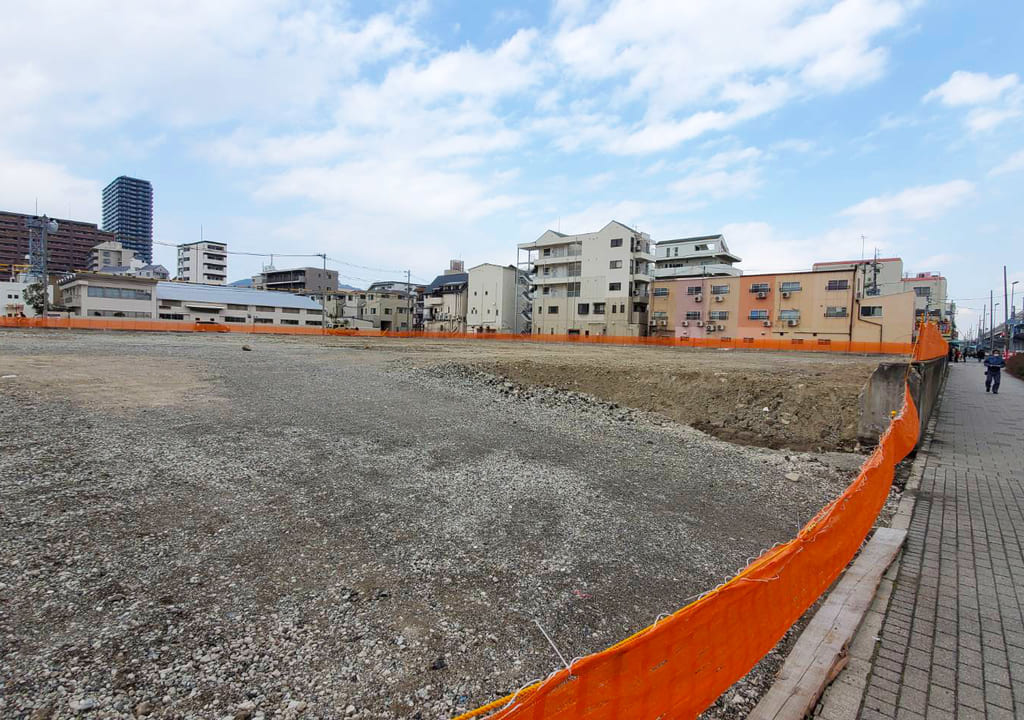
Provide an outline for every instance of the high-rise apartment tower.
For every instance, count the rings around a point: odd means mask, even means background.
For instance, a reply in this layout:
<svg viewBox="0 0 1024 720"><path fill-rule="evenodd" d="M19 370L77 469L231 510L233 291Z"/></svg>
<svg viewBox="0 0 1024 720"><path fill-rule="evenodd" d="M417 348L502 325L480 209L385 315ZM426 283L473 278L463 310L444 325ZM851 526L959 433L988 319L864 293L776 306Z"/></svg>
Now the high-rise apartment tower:
<svg viewBox="0 0 1024 720"><path fill-rule="evenodd" d="M102 226L104 230L115 233L116 238L126 249L134 251L138 257L148 263L152 263L153 223L153 190L150 182L126 176L119 176L104 188L102 196Z"/></svg>

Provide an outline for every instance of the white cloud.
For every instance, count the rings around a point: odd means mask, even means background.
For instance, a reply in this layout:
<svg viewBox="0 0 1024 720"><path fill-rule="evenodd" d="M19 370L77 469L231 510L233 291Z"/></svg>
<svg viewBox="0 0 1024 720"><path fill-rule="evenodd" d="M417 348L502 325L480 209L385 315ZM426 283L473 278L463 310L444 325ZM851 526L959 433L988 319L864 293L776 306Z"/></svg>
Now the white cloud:
<svg viewBox="0 0 1024 720"><path fill-rule="evenodd" d="M955 71L947 81L924 96L924 101L937 100L948 106L978 105L990 103L998 99L1005 93L1019 84L1019 77L1015 74L1009 74L994 78L986 73L978 73L963 71Z"/></svg>
<svg viewBox="0 0 1024 720"><path fill-rule="evenodd" d="M956 180L934 185L912 187L892 195L884 195L870 198L845 209L839 214L849 216L881 216L898 214L914 219L925 219L938 216L966 200L974 192L974 185L966 180Z"/></svg>
<svg viewBox="0 0 1024 720"><path fill-rule="evenodd" d="M1024 150L1020 150L1009 156L1004 162L1002 162L987 173L992 176L1016 172L1024 170Z"/></svg>
<svg viewBox="0 0 1024 720"><path fill-rule="evenodd" d="M1007 74L996 78L985 73L976 73L964 71L955 71L945 83L923 96L925 101L937 100L949 107L971 107L965 119L966 126L973 132L978 133L992 130L1007 121L1024 115L1024 88L1016 74Z"/></svg>
<svg viewBox="0 0 1024 720"><path fill-rule="evenodd" d="M34 213L38 202L39 213L61 218L65 217L98 223L99 217L101 186L92 180L78 177L62 165L18 159L0 150L0 208L14 212Z"/></svg>
<svg viewBox="0 0 1024 720"><path fill-rule="evenodd" d="M552 44L573 81L593 84L596 90L608 95L607 84L613 87L611 95L617 106L641 105L643 120L631 125L607 122L606 145L614 153L635 154L664 151L703 134L723 130L772 111L796 97L837 92L875 80L883 73L888 53L877 44L881 33L903 24L913 3L896 0L842 0L824 3L813 0L766 0L756 3L733 0L617 0L591 20L584 22L582 9L568 15Z"/></svg>

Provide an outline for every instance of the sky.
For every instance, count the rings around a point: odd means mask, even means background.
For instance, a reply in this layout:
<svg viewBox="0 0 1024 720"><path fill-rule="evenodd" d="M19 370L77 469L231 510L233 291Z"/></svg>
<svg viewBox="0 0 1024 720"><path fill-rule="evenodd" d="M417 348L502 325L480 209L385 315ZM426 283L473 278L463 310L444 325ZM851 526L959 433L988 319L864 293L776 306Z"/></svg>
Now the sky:
<svg viewBox="0 0 1024 720"><path fill-rule="evenodd" d="M426 283L456 258L474 264L516 262L516 244L533 240L549 228L569 233L596 231L613 218L651 234L654 240L722 232L745 272L808 269L814 261L900 255L908 272L937 271L947 275L961 330L973 327L991 289L1002 306L1002 265L1024 292L1024 2L931 0L558 0L554 2L295 2L288 0L219 0L215 3L38 0L6 7L0 39L0 209L99 222L101 188L121 173L149 179L155 192L155 260L175 269L174 244L205 239L227 242L230 250L275 254L276 268L320 262L284 254L328 253L343 282L358 287L405 274ZM271 259L232 254L229 278L249 277Z"/></svg>

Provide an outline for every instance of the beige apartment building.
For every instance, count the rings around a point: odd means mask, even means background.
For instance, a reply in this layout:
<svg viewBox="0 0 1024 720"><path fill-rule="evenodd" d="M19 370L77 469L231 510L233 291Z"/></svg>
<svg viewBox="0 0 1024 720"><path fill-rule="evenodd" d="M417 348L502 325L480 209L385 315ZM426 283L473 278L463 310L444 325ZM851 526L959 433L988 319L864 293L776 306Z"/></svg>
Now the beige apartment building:
<svg viewBox="0 0 1024 720"><path fill-rule="evenodd" d="M570 235L548 230L535 241L518 245L520 252L526 252L533 272L534 288L532 327L534 334L641 336L648 333L648 310L655 258L649 235L612 220L598 232Z"/></svg>
<svg viewBox="0 0 1024 720"><path fill-rule="evenodd" d="M119 241L105 241L94 246L90 252L89 271L94 272L99 272L105 268L129 267L136 258L136 253L132 250L125 248Z"/></svg>
<svg viewBox="0 0 1024 720"><path fill-rule="evenodd" d="M909 292L914 292L914 311L917 322L928 320L938 323L941 333L949 339L955 332L955 304L948 299L946 278L939 273L931 272L905 273L902 259L898 257L840 261L820 262L813 265L813 270L843 270L856 269L861 271L864 281L864 297L884 296Z"/></svg>
<svg viewBox="0 0 1024 720"><path fill-rule="evenodd" d="M467 333L468 299L468 275L465 271L462 261L452 260L449 269L434 279L423 291L423 330L428 332Z"/></svg>
<svg viewBox="0 0 1024 720"><path fill-rule="evenodd" d="M863 268L854 269L734 276L681 278L656 281L652 289L651 334L668 337L693 338L717 337L778 339L812 338L874 342L912 342L914 330L913 293L907 292L865 297Z"/></svg>

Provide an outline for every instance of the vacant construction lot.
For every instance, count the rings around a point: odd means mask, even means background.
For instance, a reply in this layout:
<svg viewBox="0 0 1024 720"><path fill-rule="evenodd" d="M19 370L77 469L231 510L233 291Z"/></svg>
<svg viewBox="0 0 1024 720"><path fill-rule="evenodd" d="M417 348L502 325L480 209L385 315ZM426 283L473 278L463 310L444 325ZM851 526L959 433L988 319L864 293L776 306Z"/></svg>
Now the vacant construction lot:
<svg viewBox="0 0 1024 720"><path fill-rule="evenodd" d="M534 624L539 621L568 657L609 646L729 576L762 548L788 537L852 477L859 455L811 455L728 444L666 419L569 393L535 392L464 369L466 363L530 380L556 368L557 382L677 416L662 400L732 389L733 406L746 401L745 377L792 375L805 407L829 408L835 393L865 379L875 360L603 347L301 339L228 336L7 331L0 341L0 716L44 718L90 713L98 717L445 717L499 696L557 667L557 658ZM715 712L742 715L751 701L735 694ZM677 379L666 389L643 381L647 372ZM685 382L696 366L707 376L687 391Z"/></svg>

